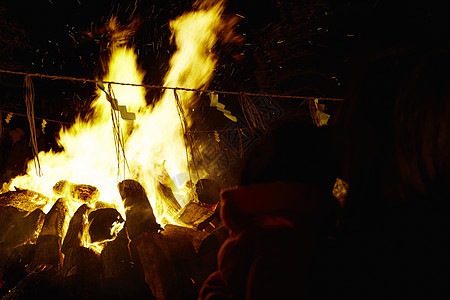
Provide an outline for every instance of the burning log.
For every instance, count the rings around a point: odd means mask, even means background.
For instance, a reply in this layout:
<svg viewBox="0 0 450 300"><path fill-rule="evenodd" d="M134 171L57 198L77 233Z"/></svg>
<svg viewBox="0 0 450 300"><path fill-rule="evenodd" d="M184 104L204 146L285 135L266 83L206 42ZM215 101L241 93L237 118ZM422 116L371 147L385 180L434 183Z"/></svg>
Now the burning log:
<svg viewBox="0 0 450 300"><path fill-rule="evenodd" d="M131 241L132 253L137 253L138 257L133 257L135 261L139 259L145 274L145 279L153 294L158 299L182 299L189 298L190 292L183 283L183 279L180 276L180 270L177 269L174 263L164 236L158 232L160 228L157 223L144 189L139 183L133 180L124 180L118 184L119 191L121 195L125 208L127 221L126 225Z"/></svg>
<svg viewBox="0 0 450 300"><path fill-rule="evenodd" d="M190 289L195 288L192 284L191 278L195 277L194 275L198 267L197 256L196 252L200 246L201 242L208 234L208 233L191 228L169 224L165 226L164 231L161 232L167 244L170 253L176 266L180 273L180 278L184 281L182 282L186 289L186 290L192 292Z"/></svg>
<svg viewBox="0 0 450 300"><path fill-rule="evenodd" d="M69 249L73 247L82 246L83 244L83 233L85 229L87 217L90 210L89 206L83 203L77 210L70 221L69 226L62 245L61 249L62 253L66 254Z"/></svg>
<svg viewBox="0 0 450 300"><path fill-rule="evenodd" d="M194 264L194 273L193 277L196 283L201 286L203 283L211 273L217 270L218 266L217 261L217 257L220 247L229 236L228 229L222 226L207 236L202 242L198 250L197 255L198 260L196 264Z"/></svg>
<svg viewBox="0 0 450 300"><path fill-rule="evenodd" d="M209 233L186 227L171 224L167 224L161 233L164 237L174 257L184 259L189 259L195 256L202 242L209 234Z"/></svg>
<svg viewBox="0 0 450 300"><path fill-rule="evenodd" d="M216 208L219 202L220 196L220 188L216 182L212 180L208 179L200 179L195 186L197 197L190 201L179 213L177 217L178 221L189 226L196 227L196 228L206 221L211 218L212 220Z"/></svg>
<svg viewBox="0 0 450 300"><path fill-rule="evenodd" d="M163 197L161 203L164 208L165 212L167 212L170 216L174 216L175 215L181 210L181 206L178 202L173 193L171 189L163 184L158 182L157 185L156 190L158 194L158 195Z"/></svg>
<svg viewBox="0 0 450 300"><path fill-rule="evenodd" d="M124 180L117 185L126 211L126 218L127 220L126 225L129 236L131 240L143 233L149 231L156 232L161 229L160 225L157 223L145 191L143 187L137 182L133 180Z"/></svg>
<svg viewBox="0 0 450 300"><path fill-rule="evenodd" d="M86 203L91 204L95 203L100 197L100 193L96 187L91 185L83 184L78 184L72 183L66 180L60 180L54 185L53 190L54 194L58 196L75 199Z"/></svg>
<svg viewBox="0 0 450 300"><path fill-rule="evenodd" d="M114 230L123 227L124 220L120 214L116 209L112 208L103 208L92 211L89 215L89 234L92 242L102 241L111 239L116 236L117 232Z"/></svg>
<svg viewBox="0 0 450 300"><path fill-rule="evenodd" d="M67 203L65 198L61 198L56 201L47 215L45 219L44 224L40 233L39 237L47 235L58 236L61 238L66 234L66 227L68 216L69 218Z"/></svg>
<svg viewBox="0 0 450 300"><path fill-rule="evenodd" d="M34 299L38 298L43 299L64 299L65 294L61 288L60 284L61 280L61 275L56 269L52 268L42 268L44 269L36 270L29 274L5 295L2 299Z"/></svg>
<svg viewBox="0 0 450 300"><path fill-rule="evenodd" d="M177 221L188 226L196 227L214 214L214 211L207 206L203 206L198 201L192 201L187 204L183 208L179 213L177 217Z"/></svg>
<svg viewBox="0 0 450 300"><path fill-rule="evenodd" d="M136 249L139 255L139 259L145 274L145 280L149 286L154 296L158 299L181 299L192 298L194 292L192 287L186 285L186 278L183 278L183 272L175 264L170 253L170 251L162 235L156 232L145 232L131 241L131 247Z"/></svg>
<svg viewBox="0 0 450 300"><path fill-rule="evenodd" d="M115 239L107 244L100 255L104 276L102 292L102 296L106 299L114 298L115 299L152 299L153 297L149 288L144 280L143 272L141 269L137 269L131 258L128 246L129 241L124 227L119 233Z"/></svg>
<svg viewBox="0 0 450 300"><path fill-rule="evenodd" d="M91 249L80 246L76 246L66 250L62 272L63 278L61 283L64 291L65 298L78 299L96 299L100 297L101 270L101 264L95 252Z"/></svg>
<svg viewBox="0 0 450 300"><path fill-rule="evenodd" d="M159 204L164 211L158 212L162 216L165 211L168 215L173 216L177 214L181 210L181 206L178 202L173 193L173 189L177 186L168 173L165 166L165 161L160 164L153 164L153 169L152 175L156 183L156 188L157 196L161 197Z"/></svg>
<svg viewBox="0 0 450 300"><path fill-rule="evenodd" d="M59 269L62 263L62 255L60 251L61 247L61 242L66 232L66 226L69 217L67 204L65 199L61 198L55 202L55 203L45 218L43 226L36 243L36 255L29 265L27 271L31 273L33 270L40 269L43 267L53 267Z"/></svg>
<svg viewBox="0 0 450 300"><path fill-rule="evenodd" d="M26 268L29 263L35 255L35 251L36 245L32 244L26 244L12 249L11 253L4 262L0 263L0 296L3 296L18 283L27 276Z"/></svg>
<svg viewBox="0 0 450 300"><path fill-rule="evenodd" d="M5 229L0 236L0 270L8 260L10 255L16 251L14 247L30 242L34 242L36 238L36 231L39 231L42 226L45 214L40 210L38 209L28 215L27 213L12 207L7 208L3 206L0 211L4 212L8 210L9 214L3 214L3 221L9 221L7 222L3 222L1 229ZM1 276L1 269L0 274Z"/></svg>
<svg viewBox="0 0 450 300"><path fill-rule="evenodd" d="M61 283L66 297L74 299L91 299L99 297L101 277L101 266L98 257L94 251L82 246L88 241L83 241L85 232L87 232L88 226L88 216L90 209L89 205L84 204L79 207L70 221L66 236L61 250L65 254L62 269L63 278Z"/></svg>
<svg viewBox="0 0 450 300"><path fill-rule="evenodd" d="M1 194L0 195L0 206L12 206L19 209L26 211L33 211L37 209L43 209L48 202L49 198L39 193L29 190L16 188L16 191L11 191Z"/></svg>
<svg viewBox="0 0 450 300"><path fill-rule="evenodd" d="M103 250L101 254L101 258L104 275L105 279L112 278L119 278L124 276L130 273L132 262L128 247L129 240L126 235L126 230L122 229L119 233L115 240L107 244Z"/></svg>
<svg viewBox="0 0 450 300"><path fill-rule="evenodd" d="M112 204L105 202L101 201L97 201L96 203L95 201L95 205L94 207L95 209L110 208L116 208L114 204Z"/></svg>
<svg viewBox="0 0 450 300"><path fill-rule="evenodd" d="M37 209L32 212L27 214L22 218L18 218L12 221L8 227L8 230L2 234L0 241L6 246L13 247L27 243L35 243L37 236L36 232L40 232L44 222L45 214L41 209Z"/></svg>
<svg viewBox="0 0 450 300"><path fill-rule="evenodd" d="M3 235L9 231L12 223L14 223L15 220L23 218L27 213L27 212L16 208L11 206L0 206L0 242L3 238Z"/></svg>
<svg viewBox="0 0 450 300"><path fill-rule="evenodd" d="M216 205L220 200L220 195L221 189L219 185L218 185L216 181L209 179L201 179L196 183L195 188L199 202L200 202L206 205Z"/></svg>

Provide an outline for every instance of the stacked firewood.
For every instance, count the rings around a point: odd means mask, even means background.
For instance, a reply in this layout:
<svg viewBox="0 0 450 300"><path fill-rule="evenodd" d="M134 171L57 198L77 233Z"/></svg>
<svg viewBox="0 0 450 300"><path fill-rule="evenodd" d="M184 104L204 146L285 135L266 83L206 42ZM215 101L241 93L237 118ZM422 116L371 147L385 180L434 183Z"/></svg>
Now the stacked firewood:
<svg viewBox="0 0 450 300"><path fill-rule="evenodd" d="M42 195L28 190L18 190L0 194L0 296L6 299L61 297L73 299L142 299L196 299L200 286L209 274L217 268L216 261L217 252L228 233L223 228L217 213L219 189L211 188L211 182L198 182L198 197L175 216L183 226L167 225L163 228L157 222L145 190L136 180L124 180L117 185L124 204L126 216L122 216L115 208L99 201L99 191L90 185L74 185L65 181L57 182L53 192L60 197L47 214L42 211L49 199ZM81 201L77 210L70 216L68 202L74 200ZM209 209L200 217L195 217L199 212L195 208ZM93 244L103 246L96 249Z"/></svg>

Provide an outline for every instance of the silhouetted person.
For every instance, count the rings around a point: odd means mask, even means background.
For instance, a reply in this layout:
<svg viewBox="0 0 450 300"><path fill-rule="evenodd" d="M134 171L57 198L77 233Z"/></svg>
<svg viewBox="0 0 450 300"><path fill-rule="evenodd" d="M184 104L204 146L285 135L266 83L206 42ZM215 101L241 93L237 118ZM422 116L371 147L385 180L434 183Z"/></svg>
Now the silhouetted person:
<svg viewBox="0 0 450 300"><path fill-rule="evenodd" d="M340 218L337 243L322 260L328 273L326 280L330 286L318 288L321 296L346 299L353 298L364 299L411 298L438 299L449 295L450 265L448 244L450 228L448 213L450 206L450 100L449 48L440 48L433 45L404 45L400 47L391 48L372 56L356 75L356 80L351 87L334 125L333 137L341 168L341 175L349 184L348 195Z"/></svg>
<svg viewBox="0 0 450 300"><path fill-rule="evenodd" d="M206 280L200 293L200 299L288 299L293 295L305 297L309 295L308 281L310 276L311 258L319 245L325 242L334 225L337 201L330 195L334 178L333 168L329 158L328 128L316 128L311 121L288 120L273 129L252 150L246 159L241 175L240 186L222 192L222 202L221 215L223 223L230 230L230 236L224 243L218 254L218 271L214 273Z"/></svg>

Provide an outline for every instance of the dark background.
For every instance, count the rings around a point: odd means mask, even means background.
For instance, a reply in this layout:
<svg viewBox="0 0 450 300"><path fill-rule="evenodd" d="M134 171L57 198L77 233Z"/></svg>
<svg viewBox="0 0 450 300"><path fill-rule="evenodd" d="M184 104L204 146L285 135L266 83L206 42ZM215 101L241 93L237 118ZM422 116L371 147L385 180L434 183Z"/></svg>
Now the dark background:
<svg viewBox="0 0 450 300"><path fill-rule="evenodd" d="M257 0L244 1L228 0L226 14L230 16L237 14L241 16L236 31L246 39L240 44L218 44L215 49L219 58L211 88L220 90L266 92L276 94L342 98L351 79L354 69L364 57L369 57L378 49L406 43L418 43L424 46L437 43L444 43L448 45L449 7L448 1L371 1L345 0L289 1ZM112 16L116 16L122 25L138 20L140 24L131 43L135 46L140 65L147 71L145 84L161 84L174 48L170 43L169 21L191 9L193 1L185 0L126 1L122 0L3 0L0 4L0 68L47 74L92 78L100 77L106 64L110 34L104 26ZM35 116L71 123L77 114L86 114L93 96L94 85L35 78L33 82L35 87ZM23 76L0 74L0 110L24 114L26 110L23 98ZM7 153L12 145L5 140L9 132L18 127L24 128L27 136L27 119L15 115L8 125L2 112L2 173L7 167ZM227 126L227 120L216 111L209 109L206 100L201 106L203 115L198 118L197 127L201 129L220 129ZM62 124L49 122L45 134L45 142L40 146L45 150L58 148L53 139ZM283 108L283 114L306 114L300 101L275 99ZM239 115L240 108L236 97L227 96L220 99L232 111ZM146 98L149 103L158 97L160 90L149 90ZM329 109L331 114L334 108L332 104Z"/></svg>

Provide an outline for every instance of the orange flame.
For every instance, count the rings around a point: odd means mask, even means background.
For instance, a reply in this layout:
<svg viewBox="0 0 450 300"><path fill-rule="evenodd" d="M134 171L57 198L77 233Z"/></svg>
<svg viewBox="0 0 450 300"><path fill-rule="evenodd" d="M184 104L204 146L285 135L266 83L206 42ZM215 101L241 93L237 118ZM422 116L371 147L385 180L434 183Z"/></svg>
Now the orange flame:
<svg viewBox="0 0 450 300"><path fill-rule="evenodd" d="M118 105L125 105L128 112L134 113L136 118L133 122L119 118L118 124L123 134L123 147L128 167L125 168L126 177L136 179L145 187L158 221L173 222L174 214L165 208L164 196L159 194L157 184L161 183L171 188L181 207L186 204L188 191L186 184L189 179L188 159L192 156L187 148L181 120L173 90L166 90L162 97L152 105L146 105L145 90L142 86L118 85L110 85ZM111 113L111 105L104 92L98 89L96 98L92 105L92 118L85 122L79 117L73 126L60 132L59 142L65 151L58 153L48 152L39 154L43 177L36 176L33 163L28 165L27 174L13 179L9 185L37 191L51 198L45 210L48 211L56 200L52 190L54 184L63 179L74 183L87 184L97 187L100 192L100 200L113 204L125 218L124 208L117 189L118 177L121 167L118 163ZM165 77L164 85L173 87L204 88L211 82L216 62L215 55L211 50L217 40L217 33L220 29L223 6L220 2L182 15L170 23L177 49L170 61L170 68ZM102 80L106 81L142 84L145 74L136 63L137 58L133 48L125 47L120 34L115 42L111 43L111 55L108 72ZM192 121L189 112L195 107L196 97L195 92L177 91L187 127L191 127ZM73 212L81 204L73 202ZM109 26L115 27L114 20ZM195 181L200 178L191 178Z"/></svg>

